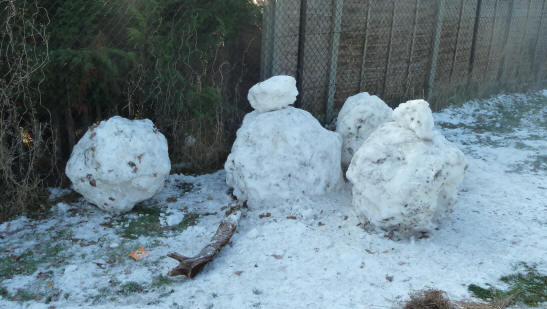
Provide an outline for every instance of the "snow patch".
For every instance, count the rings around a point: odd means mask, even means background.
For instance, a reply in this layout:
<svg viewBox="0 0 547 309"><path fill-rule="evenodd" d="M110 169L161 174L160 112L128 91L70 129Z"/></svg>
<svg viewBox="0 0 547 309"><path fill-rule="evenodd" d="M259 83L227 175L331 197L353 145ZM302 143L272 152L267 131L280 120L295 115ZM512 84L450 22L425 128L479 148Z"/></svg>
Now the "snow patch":
<svg viewBox="0 0 547 309"><path fill-rule="evenodd" d="M162 222L164 226L175 226L179 224L183 221L184 217L184 214L180 212L172 214L171 214L161 218L159 219L164 222Z"/></svg>
<svg viewBox="0 0 547 309"><path fill-rule="evenodd" d="M342 159L342 164L346 167L349 165L354 154L373 131L377 129L380 125L393 119L393 110L382 100L378 97L365 92L363 92L348 98L339 113L337 121L336 130L343 138Z"/></svg>
<svg viewBox="0 0 547 309"><path fill-rule="evenodd" d="M166 139L155 127L150 120L130 120L116 116L90 128L75 146L66 167L66 174L72 182L74 190L82 194L87 201L106 211L117 214L129 211L137 203L151 197L162 188L171 168L169 159Z"/></svg>

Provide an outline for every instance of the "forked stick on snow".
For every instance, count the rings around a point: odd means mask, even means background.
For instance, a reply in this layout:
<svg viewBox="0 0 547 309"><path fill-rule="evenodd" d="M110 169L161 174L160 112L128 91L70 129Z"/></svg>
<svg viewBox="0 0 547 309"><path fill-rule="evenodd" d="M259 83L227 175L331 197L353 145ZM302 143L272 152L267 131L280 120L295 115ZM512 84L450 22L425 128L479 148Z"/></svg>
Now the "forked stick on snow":
<svg viewBox="0 0 547 309"><path fill-rule="evenodd" d="M166 255L178 261L180 264L168 272L169 277L170 276L184 275L192 280L205 266L209 262L214 258L229 241L232 236L235 232L240 214L240 212L232 214L227 218L221 222L216 232L212 238L210 243L201 250L199 254L193 257L186 257L174 252Z"/></svg>

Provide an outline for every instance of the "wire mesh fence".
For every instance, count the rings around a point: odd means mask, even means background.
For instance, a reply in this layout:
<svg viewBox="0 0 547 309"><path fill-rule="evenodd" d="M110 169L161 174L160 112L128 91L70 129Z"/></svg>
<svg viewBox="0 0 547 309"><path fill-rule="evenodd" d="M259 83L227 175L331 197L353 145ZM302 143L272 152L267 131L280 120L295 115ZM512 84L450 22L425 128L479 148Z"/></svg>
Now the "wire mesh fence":
<svg viewBox="0 0 547 309"><path fill-rule="evenodd" d="M265 79L273 75L284 74L296 76L300 94L297 104L325 122L329 122L348 96L364 91L381 96L391 106L412 98L427 98L435 109L474 96L481 96L504 90L516 90L545 85L547 78L547 0L265 0L263 20L261 79Z"/></svg>

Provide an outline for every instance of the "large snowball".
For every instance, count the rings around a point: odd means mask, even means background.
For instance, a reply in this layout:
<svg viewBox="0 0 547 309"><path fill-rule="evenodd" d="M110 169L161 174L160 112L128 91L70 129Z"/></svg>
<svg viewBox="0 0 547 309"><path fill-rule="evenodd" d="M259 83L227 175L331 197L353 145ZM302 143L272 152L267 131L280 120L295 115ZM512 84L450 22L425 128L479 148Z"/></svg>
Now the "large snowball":
<svg viewBox="0 0 547 309"><path fill-rule="evenodd" d="M151 197L163 187L164 182L170 171L170 163L167 142L164 136L158 131L150 120L130 120L116 116L102 122L97 126L91 127L75 146L66 167L66 174L72 182L74 190L82 194L87 201L106 211L118 214L131 210L135 204Z"/></svg>
<svg viewBox="0 0 547 309"><path fill-rule="evenodd" d="M421 100L413 100L401 104L394 110L393 117L398 124L415 132L418 137L425 139L432 139L433 133L434 122L431 110L427 101Z"/></svg>
<svg viewBox="0 0 547 309"><path fill-rule="evenodd" d="M272 77L269 79L255 85L248 91L248 99L252 107L258 112L265 112L277 110L284 108L295 102L298 94L298 91L296 87L296 81L293 77L281 75Z"/></svg>
<svg viewBox="0 0 547 309"><path fill-rule="evenodd" d="M432 130L426 134L430 139L421 138L403 123L389 122L382 125L373 133L355 154L346 175L353 185L353 207L363 223L369 222L386 230L395 230L405 234L428 231L435 227L440 219L450 213L456 201L457 186L462 182L467 165L463 153L437 132Z"/></svg>
<svg viewBox="0 0 547 309"><path fill-rule="evenodd" d="M324 129L314 117L304 110L289 107L279 110L266 113L253 112L246 115L241 128L237 131L237 137L225 166L227 174L227 184L234 188L234 195L241 200L247 200L251 204L259 207L263 203L277 204L282 200L289 200L305 195L320 195L332 190L339 186L342 178L340 162L342 140L339 134Z"/></svg>
<svg viewBox="0 0 547 309"><path fill-rule="evenodd" d="M393 115L393 110L382 100L379 97L363 92L348 98L344 104L338 116L336 131L343 137L342 160L342 164L346 167L349 165L354 154L368 137L375 130L383 123L392 121Z"/></svg>

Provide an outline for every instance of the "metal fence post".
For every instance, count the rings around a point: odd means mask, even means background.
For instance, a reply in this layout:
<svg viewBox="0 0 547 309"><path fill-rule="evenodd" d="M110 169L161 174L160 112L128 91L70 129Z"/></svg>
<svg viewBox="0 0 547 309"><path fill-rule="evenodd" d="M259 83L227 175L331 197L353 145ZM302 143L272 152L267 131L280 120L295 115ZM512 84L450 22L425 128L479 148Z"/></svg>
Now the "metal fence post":
<svg viewBox="0 0 547 309"><path fill-rule="evenodd" d="M302 82L304 74L304 54L306 34L306 20L307 12L308 0L301 0L300 13L299 40L298 38L298 50L297 67L296 76L297 88L301 93L298 97L294 105L296 107L301 107L303 98L302 89Z"/></svg>
<svg viewBox="0 0 547 309"><path fill-rule="evenodd" d="M495 27L497 19L497 12L499 0L496 0L495 2L494 11L494 15L492 29L490 36L490 38L487 55L488 59L487 63L486 64L486 71L485 69L486 74L488 74L490 66L491 53L492 49L493 39L494 39Z"/></svg>
<svg viewBox="0 0 547 309"><path fill-rule="evenodd" d="M460 42L460 37L463 18L463 12L465 4L465 1L462 0L459 12L459 16L457 29L456 34L456 45L454 50L454 54L452 59L452 63L449 78L449 82L452 83L454 73L457 59ZM471 57L473 57L474 49L474 44L473 44L476 40L478 25L478 21L476 16L473 37L473 41L471 49ZM478 0L478 7L480 7L481 0ZM477 8L477 17L480 11Z"/></svg>
<svg viewBox="0 0 547 309"><path fill-rule="evenodd" d="M263 80L271 76L272 72L272 55L275 42L274 34L275 22L275 1L271 0L267 0L264 2L263 21L262 31L261 50L260 80Z"/></svg>
<svg viewBox="0 0 547 309"><path fill-rule="evenodd" d="M389 42L387 52L387 60L384 72L384 76L382 94L384 97L388 97L388 95L386 91L388 79L389 69L390 69L391 57L393 42L393 35L396 16L397 0L395 0L391 2L393 6L392 9L392 18L389 33Z"/></svg>
<svg viewBox="0 0 547 309"><path fill-rule="evenodd" d="M330 56L330 62L328 91L328 95L326 109L325 122L328 123L332 120L334 104L334 97L336 89L336 78L338 63L339 41L340 41L341 25L343 12L344 0L333 0L335 5L333 6L334 12L333 16L334 18L333 34L331 46Z"/></svg>
<svg viewBox="0 0 547 309"><path fill-rule="evenodd" d="M541 71L541 69L536 62L537 60L537 55L539 52L538 46L542 46L539 44L539 39L542 31L545 20L545 15L546 15L545 11L547 10L547 0L544 0L543 3L542 7L540 23L536 40L534 49L534 53L532 61L533 67L536 70L535 75L535 82L540 82L540 77L539 75ZM547 65L547 61L543 60L543 65ZM544 37L543 42L545 39Z"/></svg>
<svg viewBox="0 0 547 309"><path fill-rule="evenodd" d="M435 33L433 45L432 58L427 86L426 91L426 96L427 100L431 99L433 89L436 75L436 70L438 58L439 47L442 27L443 21L443 13L445 4L445 0L438 0L439 3L437 15Z"/></svg>
<svg viewBox="0 0 547 309"><path fill-rule="evenodd" d="M481 15L482 4L482 0L478 0L475 18L473 33L473 37L471 47L470 57L466 88L469 90L471 84L472 76L474 71L475 63L475 58L476 48L478 36L478 32Z"/></svg>
<svg viewBox="0 0 547 309"><path fill-rule="evenodd" d="M416 40L416 34L418 22L418 17L420 5L420 0L415 0L415 7L414 14L413 27L411 43L408 58L408 65L406 71L405 79L406 83L406 86L404 94L405 99L408 98L409 94L408 95L410 84L410 75L412 64L412 60L414 55L414 51Z"/></svg>
<svg viewBox="0 0 547 309"><path fill-rule="evenodd" d="M515 1L511 0L511 8L508 15L508 27L504 44L503 51L504 56L503 61L503 66L502 66L498 81L502 82L500 81L505 78L504 77L507 71L507 67L509 59L508 58L507 51L508 43L510 36L511 31L513 27L513 15L515 12Z"/></svg>
<svg viewBox="0 0 547 309"><path fill-rule="evenodd" d="M365 79L366 75L365 74L366 56L368 44L368 35L370 27L370 21L371 17L370 14L371 0L367 1L367 16L365 32L365 39L363 47L363 52L361 65L360 78L359 90L360 92L364 91L365 85Z"/></svg>

